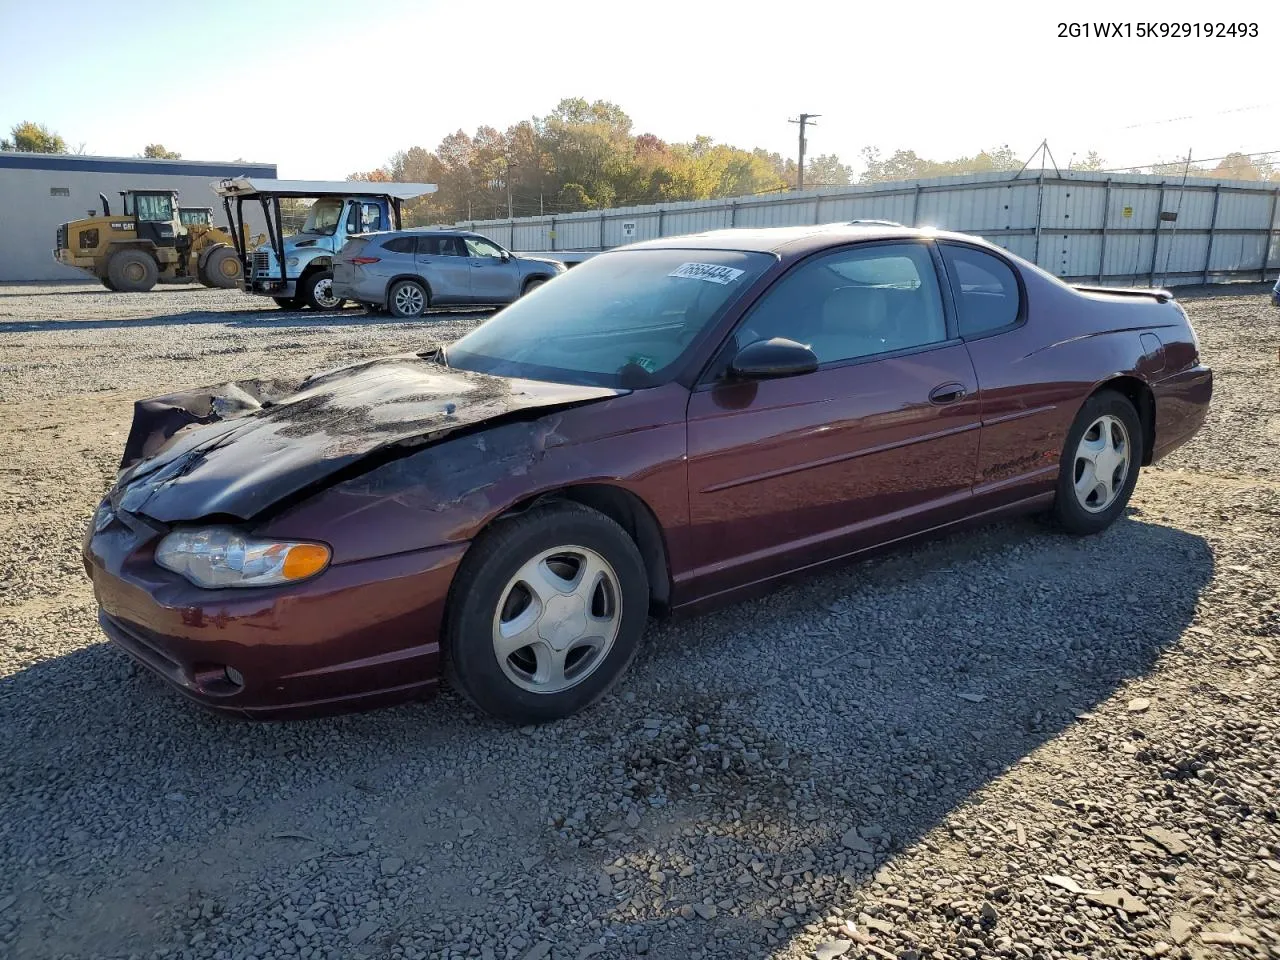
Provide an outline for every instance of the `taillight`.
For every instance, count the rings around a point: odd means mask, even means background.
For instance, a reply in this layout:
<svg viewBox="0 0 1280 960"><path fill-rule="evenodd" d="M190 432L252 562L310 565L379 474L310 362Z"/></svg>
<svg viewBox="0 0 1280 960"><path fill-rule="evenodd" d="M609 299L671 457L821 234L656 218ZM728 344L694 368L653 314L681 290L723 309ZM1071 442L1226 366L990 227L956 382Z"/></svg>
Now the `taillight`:
<svg viewBox="0 0 1280 960"><path fill-rule="evenodd" d="M380 261L380 258L376 257L354 257L347 260L348 263L358 265L365 265L375 263Z"/></svg>

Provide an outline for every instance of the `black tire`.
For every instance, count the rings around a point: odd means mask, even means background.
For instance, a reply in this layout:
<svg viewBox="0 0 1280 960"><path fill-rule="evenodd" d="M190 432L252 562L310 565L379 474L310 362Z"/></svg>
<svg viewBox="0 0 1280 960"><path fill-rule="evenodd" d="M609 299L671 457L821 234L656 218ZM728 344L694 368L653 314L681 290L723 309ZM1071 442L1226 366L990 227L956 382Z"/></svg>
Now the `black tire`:
<svg viewBox="0 0 1280 960"><path fill-rule="evenodd" d="M1128 398L1114 391L1104 390L1090 397L1082 407L1068 433L1060 463L1060 469L1052 515L1061 528L1074 535L1092 535L1105 530L1123 513L1135 487L1142 462L1145 439L1141 422L1136 410ZM1088 466L1082 461L1078 464L1076 454L1086 433L1098 433L1095 427L1101 417L1111 416L1123 425L1128 454L1123 477L1118 486L1112 484L1116 494L1106 507L1096 511L1088 509L1082 504L1076 490L1077 481ZM1118 447L1113 431L1112 443ZM1112 471L1113 480L1117 471Z"/></svg>
<svg viewBox="0 0 1280 960"><path fill-rule="evenodd" d="M212 288L231 289L236 287L242 271L238 256L233 249L225 245L219 245L212 250L205 259L201 282Z"/></svg>
<svg viewBox="0 0 1280 960"><path fill-rule="evenodd" d="M328 311L341 309L345 303L344 299L331 302L324 302L324 291L331 286L333 274L331 270L325 269L306 274L298 283L300 300L313 310Z"/></svg>
<svg viewBox="0 0 1280 960"><path fill-rule="evenodd" d="M100 279L103 286L110 291L115 292L117 291L108 277L102 277Z"/></svg>
<svg viewBox="0 0 1280 960"><path fill-rule="evenodd" d="M535 278L526 283L522 291L522 295L526 295L535 289L541 286L547 282L544 278Z"/></svg>
<svg viewBox="0 0 1280 960"><path fill-rule="evenodd" d="M559 501L538 506L495 525L476 539L455 576L448 599L444 643L445 670L450 683L483 712L512 724L542 723L566 717L588 707L606 693L621 676L638 651L648 614L649 588L645 563L635 543L617 523L599 512L573 502ZM620 590L618 634L596 667L576 684L556 693L538 693L513 683L499 662L492 635L497 608L510 582L524 563L545 551L568 545L584 547L600 555L612 566Z"/></svg>
<svg viewBox="0 0 1280 960"><path fill-rule="evenodd" d="M147 251L129 248L118 251L111 256L107 266L108 277L115 290L125 292L146 292L151 290L157 282L159 270L155 260Z"/></svg>
<svg viewBox="0 0 1280 960"><path fill-rule="evenodd" d="M422 316L429 306L429 293L422 284L412 280L401 280L393 284L388 292L387 309L390 314L399 318L410 319Z"/></svg>
<svg viewBox="0 0 1280 960"><path fill-rule="evenodd" d="M299 298L287 298L273 297L272 299L280 309L287 311L294 311L301 310L304 305Z"/></svg>

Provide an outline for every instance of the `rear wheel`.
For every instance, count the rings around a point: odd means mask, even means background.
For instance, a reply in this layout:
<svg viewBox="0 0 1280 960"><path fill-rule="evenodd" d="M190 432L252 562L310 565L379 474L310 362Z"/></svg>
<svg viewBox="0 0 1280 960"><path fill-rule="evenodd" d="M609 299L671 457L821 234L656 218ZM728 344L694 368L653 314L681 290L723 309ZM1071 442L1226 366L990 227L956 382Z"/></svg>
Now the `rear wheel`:
<svg viewBox="0 0 1280 960"><path fill-rule="evenodd" d="M394 284L391 288L388 295L388 304L389 312L398 318L415 318L421 316L425 311L428 305L428 294L424 287L416 281L402 280Z"/></svg>
<svg viewBox="0 0 1280 960"><path fill-rule="evenodd" d="M146 292L154 287L158 278L158 266L152 256L143 250L133 249L123 249L113 254L108 263L108 278L116 290L126 292Z"/></svg>
<svg viewBox="0 0 1280 960"><path fill-rule="evenodd" d="M624 530L610 518L577 503L559 502L538 506L491 528L473 544L457 573L449 596L445 642L446 669L451 682L482 710L499 719L518 724L544 722L566 717L592 704L614 684L636 654L647 619L649 592L646 569L638 548Z"/></svg>
<svg viewBox="0 0 1280 960"><path fill-rule="evenodd" d="M310 273L299 282L299 290L301 297L305 304L315 310L322 310L326 311L340 309L345 301L333 294L332 271L326 269Z"/></svg>
<svg viewBox="0 0 1280 960"><path fill-rule="evenodd" d="M1079 535L1095 534L1107 528L1121 515L1131 496L1138 477L1144 446L1141 422L1131 402L1121 394L1104 390L1090 398L1081 409L1068 435L1062 456L1053 513L1059 524L1068 532Z"/></svg>
<svg viewBox="0 0 1280 960"><path fill-rule="evenodd" d="M204 279L210 287L226 289L235 288L241 273L241 264L236 252L224 244L213 249L206 258L204 269Z"/></svg>
<svg viewBox="0 0 1280 960"><path fill-rule="evenodd" d="M280 309L288 311L294 311L302 309L304 305L300 298L286 298L274 297L273 300Z"/></svg>

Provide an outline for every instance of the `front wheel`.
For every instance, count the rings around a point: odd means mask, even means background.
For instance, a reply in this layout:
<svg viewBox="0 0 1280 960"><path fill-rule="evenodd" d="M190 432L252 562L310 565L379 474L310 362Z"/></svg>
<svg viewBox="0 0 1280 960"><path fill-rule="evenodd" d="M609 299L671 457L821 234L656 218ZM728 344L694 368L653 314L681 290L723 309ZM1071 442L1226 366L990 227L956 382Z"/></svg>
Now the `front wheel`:
<svg viewBox="0 0 1280 960"><path fill-rule="evenodd" d="M1121 394L1104 390L1090 398L1081 409L1068 434L1061 461L1053 513L1057 521L1066 531L1078 535L1095 534L1107 528L1121 515L1131 496L1138 477L1144 446L1141 421L1131 402Z"/></svg>
<svg viewBox="0 0 1280 960"><path fill-rule="evenodd" d="M545 284L546 280L541 278L531 280L523 287L522 295L526 295L541 286Z"/></svg>
<svg viewBox="0 0 1280 960"><path fill-rule="evenodd" d="M515 724L539 723L564 718L592 704L614 684L636 654L647 619L649 590L646 568L637 546L616 522L596 511L571 501L544 504L496 525L476 540L459 569L450 592L445 635L446 670L453 685L487 714Z"/></svg>
<svg viewBox="0 0 1280 960"><path fill-rule="evenodd" d="M299 282L300 294L305 304L315 310L322 310L326 311L340 309L345 301L334 294L332 280L333 276L332 271L327 269L317 271L308 275Z"/></svg>
<svg viewBox="0 0 1280 960"><path fill-rule="evenodd" d="M209 254L205 262L203 280L209 287L228 289L236 287L241 273L241 263L233 248L223 245L214 248Z"/></svg>

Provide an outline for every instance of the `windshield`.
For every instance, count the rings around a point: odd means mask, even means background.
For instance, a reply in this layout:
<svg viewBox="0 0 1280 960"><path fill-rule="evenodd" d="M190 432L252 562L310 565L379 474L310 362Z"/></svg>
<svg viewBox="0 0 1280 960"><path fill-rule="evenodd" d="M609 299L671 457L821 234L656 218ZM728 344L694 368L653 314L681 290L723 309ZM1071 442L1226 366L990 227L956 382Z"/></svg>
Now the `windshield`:
<svg viewBox="0 0 1280 960"><path fill-rule="evenodd" d="M506 308L446 350L449 366L504 376L580 384L630 388L654 386L671 378L675 364L695 341L776 259L768 254L702 249L653 249L610 252L588 260Z"/></svg>
<svg viewBox="0 0 1280 960"><path fill-rule="evenodd" d="M323 198L318 200L312 205L302 229L300 233L328 236L334 235L343 210L344 202L341 198Z"/></svg>
<svg viewBox="0 0 1280 960"><path fill-rule="evenodd" d="M141 221L156 222L166 222L173 220L173 199L171 195L159 195L137 194L134 199L136 218Z"/></svg>

